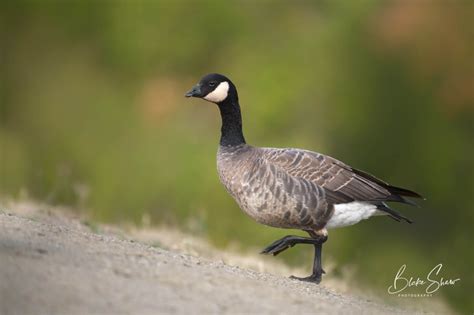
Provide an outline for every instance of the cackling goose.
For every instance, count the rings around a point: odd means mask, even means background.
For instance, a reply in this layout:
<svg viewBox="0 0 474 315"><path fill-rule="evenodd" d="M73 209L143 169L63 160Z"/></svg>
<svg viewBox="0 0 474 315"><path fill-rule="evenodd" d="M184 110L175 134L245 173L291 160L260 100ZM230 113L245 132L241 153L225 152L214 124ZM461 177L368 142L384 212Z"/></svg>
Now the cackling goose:
<svg viewBox="0 0 474 315"><path fill-rule="evenodd" d="M220 144L217 155L217 168L221 182L243 211L259 223L275 227L300 229L307 232L310 237L288 235L276 241L263 250L262 253L275 255L299 243L315 245L313 272L311 276L297 279L319 283L324 272L321 262L322 245L327 239L327 229L352 225L375 215L387 215L396 220L411 223L409 219L389 207L386 202L391 201L415 205L405 197L422 198L418 193L409 190L393 186L369 174L351 167L331 157L318 153L300 149L286 148L268 148L254 147L247 144L243 135L241 113L236 86L226 77L219 74L208 74L184 96L201 98L218 105L222 120Z"/></svg>

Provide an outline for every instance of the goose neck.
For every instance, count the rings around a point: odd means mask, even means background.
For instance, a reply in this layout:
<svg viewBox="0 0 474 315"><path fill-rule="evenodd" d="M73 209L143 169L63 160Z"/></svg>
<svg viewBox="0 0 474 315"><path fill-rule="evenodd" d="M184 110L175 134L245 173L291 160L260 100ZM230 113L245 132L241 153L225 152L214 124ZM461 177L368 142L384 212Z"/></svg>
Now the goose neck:
<svg viewBox="0 0 474 315"><path fill-rule="evenodd" d="M237 146L246 143L243 135L242 126L242 119L241 115L240 106L238 100L232 99L228 99L218 104L222 120L220 146Z"/></svg>

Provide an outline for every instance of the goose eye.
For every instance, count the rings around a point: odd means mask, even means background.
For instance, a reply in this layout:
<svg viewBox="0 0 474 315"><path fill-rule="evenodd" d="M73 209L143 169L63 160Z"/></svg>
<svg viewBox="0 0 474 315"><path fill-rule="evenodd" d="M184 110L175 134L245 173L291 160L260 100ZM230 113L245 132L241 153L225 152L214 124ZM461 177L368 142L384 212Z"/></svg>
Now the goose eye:
<svg viewBox="0 0 474 315"><path fill-rule="evenodd" d="M218 83L214 81L210 82L209 81L209 86L212 87L213 87Z"/></svg>

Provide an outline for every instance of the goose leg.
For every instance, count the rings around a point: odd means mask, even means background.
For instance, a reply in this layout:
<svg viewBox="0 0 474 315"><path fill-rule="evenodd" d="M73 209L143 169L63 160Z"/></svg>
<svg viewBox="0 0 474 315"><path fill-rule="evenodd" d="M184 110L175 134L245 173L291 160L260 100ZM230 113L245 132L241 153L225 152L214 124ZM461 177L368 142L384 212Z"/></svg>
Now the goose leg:
<svg viewBox="0 0 474 315"><path fill-rule="evenodd" d="M313 282L317 284L321 283L322 276L325 272L322 268L322 243L318 243L320 244L314 244L315 249L315 253L313 265L313 274L307 277L300 277L292 276L289 278L300 280L302 281Z"/></svg>
<svg viewBox="0 0 474 315"><path fill-rule="evenodd" d="M264 249L261 253L264 254L271 254L275 256L291 247L295 246L297 244L313 244L315 251L314 259L313 264L313 271L312 275L303 278L292 276L290 278L299 280L304 281L313 282L318 284L321 282L322 276L325 272L322 268L322 245L327 239L327 235L323 235L317 234L312 231L307 231L311 237L303 237L292 235L288 235L274 242Z"/></svg>
<svg viewBox="0 0 474 315"><path fill-rule="evenodd" d="M311 276L301 278L299 277L291 276L291 278L296 279L303 281L313 282L319 284L322 279L322 275L326 272L322 268L322 244L328 239L327 234L327 230L323 229L317 233L311 230L306 230L307 233L313 238L320 241L314 244L315 251L313 265L313 272Z"/></svg>
<svg viewBox="0 0 474 315"><path fill-rule="evenodd" d="M311 238L292 235L288 235L274 242L267 247L261 251L261 254L271 254L275 256L289 248L294 246L297 244L315 244L321 240Z"/></svg>

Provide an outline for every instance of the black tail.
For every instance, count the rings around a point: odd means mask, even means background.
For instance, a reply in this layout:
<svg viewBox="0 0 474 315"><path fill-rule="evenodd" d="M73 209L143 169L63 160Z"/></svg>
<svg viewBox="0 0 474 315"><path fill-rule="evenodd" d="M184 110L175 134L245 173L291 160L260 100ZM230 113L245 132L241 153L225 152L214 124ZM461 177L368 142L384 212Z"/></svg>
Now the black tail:
<svg viewBox="0 0 474 315"><path fill-rule="evenodd" d="M413 221L404 216L397 211L391 208L386 204L382 202L375 205L377 205L377 209L386 213L393 219L399 222L403 220L408 223L413 223Z"/></svg>

